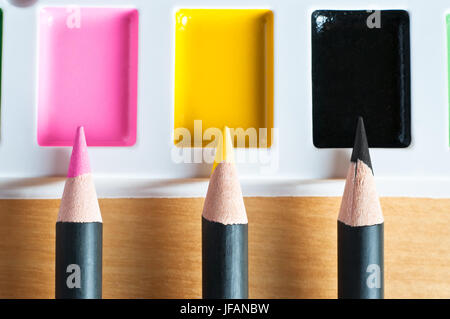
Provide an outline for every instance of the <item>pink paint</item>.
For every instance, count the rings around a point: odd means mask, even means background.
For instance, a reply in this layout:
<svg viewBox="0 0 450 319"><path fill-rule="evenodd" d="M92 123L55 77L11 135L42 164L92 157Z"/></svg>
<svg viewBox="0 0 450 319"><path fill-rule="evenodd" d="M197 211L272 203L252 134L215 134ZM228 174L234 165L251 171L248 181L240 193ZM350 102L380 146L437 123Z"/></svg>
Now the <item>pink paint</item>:
<svg viewBox="0 0 450 319"><path fill-rule="evenodd" d="M76 128L82 125L88 132L87 144L91 146L133 146L136 140L137 112L138 27L138 11L134 9L118 8L95 8L53 7L42 9L40 13L38 116L38 144L42 146L71 146Z"/></svg>
<svg viewBox="0 0 450 319"><path fill-rule="evenodd" d="M86 174L91 172L88 153L87 145L84 130L82 126L77 129L75 139L73 143L73 148L70 161L67 177L76 177L81 175Z"/></svg>

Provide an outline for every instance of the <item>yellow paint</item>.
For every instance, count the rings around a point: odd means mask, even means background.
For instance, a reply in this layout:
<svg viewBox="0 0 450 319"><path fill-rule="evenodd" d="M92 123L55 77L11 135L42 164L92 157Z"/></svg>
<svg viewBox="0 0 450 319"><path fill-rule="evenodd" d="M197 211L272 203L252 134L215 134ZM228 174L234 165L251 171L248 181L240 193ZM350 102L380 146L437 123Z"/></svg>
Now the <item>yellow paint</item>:
<svg viewBox="0 0 450 319"><path fill-rule="evenodd" d="M230 131L228 127L225 127L222 134L221 138L218 139L218 143L217 147L213 166L212 171L213 172L218 164L222 162L233 163L234 163L234 156L233 143L231 137Z"/></svg>
<svg viewBox="0 0 450 319"><path fill-rule="evenodd" d="M271 131L273 124L273 14L271 10L255 9L181 9L176 14L175 55L175 128L187 128L191 135L191 142L175 138L176 146L187 147L194 146L194 120L202 120L202 134L209 128L216 128L220 130L225 126L245 129L256 128L259 148L265 146L260 144L259 128L267 128L267 139L266 146L270 147L272 142ZM254 145L249 145L249 138L246 138L245 145L238 145L236 135L232 133L235 146L258 147ZM200 145L206 146L215 139L204 140Z"/></svg>

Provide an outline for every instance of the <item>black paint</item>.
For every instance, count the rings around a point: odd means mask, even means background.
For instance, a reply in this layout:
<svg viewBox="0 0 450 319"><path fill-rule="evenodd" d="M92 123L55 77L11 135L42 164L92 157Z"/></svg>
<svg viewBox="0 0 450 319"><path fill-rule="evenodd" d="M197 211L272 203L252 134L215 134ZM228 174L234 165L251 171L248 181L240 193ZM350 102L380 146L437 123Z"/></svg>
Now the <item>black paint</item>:
<svg viewBox="0 0 450 319"><path fill-rule="evenodd" d="M102 223L96 222L84 223L56 222L56 260L55 297L58 299L97 299L102 298ZM67 267L72 264L79 265L81 272L81 288L68 288L67 283L67 279L74 271L67 273Z"/></svg>
<svg viewBox="0 0 450 319"><path fill-rule="evenodd" d="M351 162L355 162L355 163L359 160L363 162L370 167L373 174L373 170L370 156L368 143L364 123L363 118L359 116L357 123L357 127L355 135L354 144L351 158Z"/></svg>
<svg viewBox="0 0 450 319"><path fill-rule="evenodd" d="M226 225L209 221L202 217L202 288L203 298L208 299L243 299L248 298L248 224L242 224Z"/></svg>
<svg viewBox="0 0 450 319"><path fill-rule="evenodd" d="M371 28L367 27L367 19L373 12L361 11L347 11L319 10L312 13L312 86L313 108L313 144L319 148L339 148L352 146L358 116L362 116L365 121L370 147L381 147L388 148L409 146L411 140L410 125L410 45L409 16L407 12L402 10L382 10L380 16L381 28Z"/></svg>
<svg viewBox="0 0 450 319"><path fill-rule="evenodd" d="M349 299L384 299L384 224L380 224L369 226L352 227L338 221L338 298ZM371 273L367 271L370 264L380 265L380 278L381 288L369 288L367 281Z"/></svg>

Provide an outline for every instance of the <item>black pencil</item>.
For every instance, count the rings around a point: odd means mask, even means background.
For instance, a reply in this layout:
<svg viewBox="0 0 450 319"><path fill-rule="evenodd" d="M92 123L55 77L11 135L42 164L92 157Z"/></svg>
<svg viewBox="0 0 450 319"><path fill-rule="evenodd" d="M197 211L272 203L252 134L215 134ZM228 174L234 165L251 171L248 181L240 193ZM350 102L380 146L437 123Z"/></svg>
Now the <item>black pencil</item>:
<svg viewBox="0 0 450 319"><path fill-rule="evenodd" d="M231 137L227 127L217 149L216 158L205 201L202 217L202 286L203 298L230 299L248 298L248 222L241 190L233 160Z"/></svg>
<svg viewBox="0 0 450 319"><path fill-rule="evenodd" d="M379 299L384 298L384 238L383 229L384 221L378 196L376 191L368 145L363 120L360 116L358 122L354 146L339 215L338 220L338 297L354 299Z"/></svg>
<svg viewBox="0 0 450 319"><path fill-rule="evenodd" d="M82 126L77 131L67 178L56 225L56 257L55 280L55 297L59 299L97 299L102 297L102 220L95 190L91 175L87 153L87 147Z"/></svg>

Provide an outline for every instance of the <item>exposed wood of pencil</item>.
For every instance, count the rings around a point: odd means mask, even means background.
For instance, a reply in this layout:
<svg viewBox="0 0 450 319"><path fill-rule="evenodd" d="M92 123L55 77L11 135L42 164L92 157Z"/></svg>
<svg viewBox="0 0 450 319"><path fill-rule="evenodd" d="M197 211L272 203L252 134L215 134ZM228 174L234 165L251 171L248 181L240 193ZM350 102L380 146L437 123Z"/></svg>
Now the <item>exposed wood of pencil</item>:
<svg viewBox="0 0 450 319"><path fill-rule="evenodd" d="M203 199L101 199L100 203L104 224L104 276L103 297L108 298L201 298L201 223L197 217L203 206ZM251 298L337 298L336 233L336 220L341 198L244 198L249 220L249 281ZM450 233L447 226L450 222L450 199L381 198L385 222L385 298L450 298ZM59 206L59 200L0 200L0 298L54 298L54 224ZM281 206L283 210L283 218L279 218Z"/></svg>
<svg viewBox="0 0 450 319"><path fill-rule="evenodd" d="M342 199L338 220L343 223L349 226L369 226L383 223L383 216L376 188L373 172L366 133L362 117L359 117L355 137L355 141L346 180L344 193Z"/></svg>

